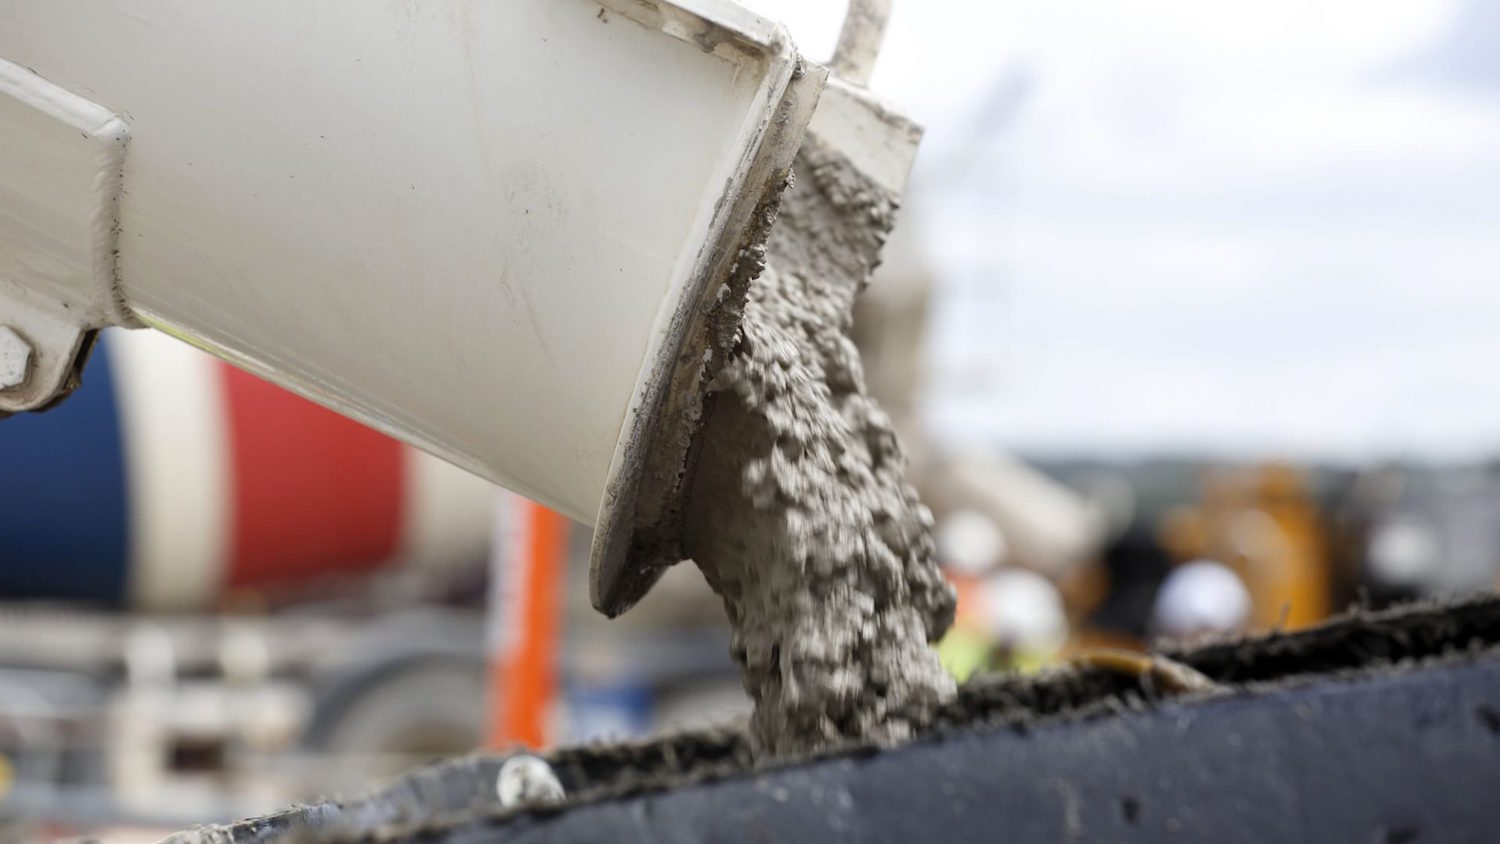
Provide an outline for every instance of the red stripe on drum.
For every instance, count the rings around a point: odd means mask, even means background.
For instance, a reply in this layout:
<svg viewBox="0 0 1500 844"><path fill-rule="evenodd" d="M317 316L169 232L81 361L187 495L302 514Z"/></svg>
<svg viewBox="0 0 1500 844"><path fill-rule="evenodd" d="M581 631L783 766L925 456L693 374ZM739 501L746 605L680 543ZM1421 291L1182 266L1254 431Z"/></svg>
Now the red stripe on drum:
<svg viewBox="0 0 1500 844"><path fill-rule="evenodd" d="M232 490L230 558L224 584L231 587L311 579L323 575L369 571L391 559L400 545L405 482L403 448L397 441L236 368L220 365L228 413Z"/></svg>

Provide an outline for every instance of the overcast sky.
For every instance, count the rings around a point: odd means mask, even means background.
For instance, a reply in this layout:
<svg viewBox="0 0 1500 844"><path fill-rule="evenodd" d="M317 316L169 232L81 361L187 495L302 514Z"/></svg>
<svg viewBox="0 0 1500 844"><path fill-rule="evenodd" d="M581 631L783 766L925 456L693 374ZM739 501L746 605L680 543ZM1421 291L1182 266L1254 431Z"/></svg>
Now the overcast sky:
<svg viewBox="0 0 1500 844"><path fill-rule="evenodd" d="M1051 453L1138 454L1164 450L1358 459L1394 455L1459 458L1500 452L1500 3L1484 0L1268 0L1209 3L1192 0L1052 0L1042 3L899 0L872 87L929 126L907 218L939 273L942 295L933 330L932 424L946 437ZM838 29L843 3L823 0L752 0L750 6L788 23L806 54L827 55Z"/></svg>

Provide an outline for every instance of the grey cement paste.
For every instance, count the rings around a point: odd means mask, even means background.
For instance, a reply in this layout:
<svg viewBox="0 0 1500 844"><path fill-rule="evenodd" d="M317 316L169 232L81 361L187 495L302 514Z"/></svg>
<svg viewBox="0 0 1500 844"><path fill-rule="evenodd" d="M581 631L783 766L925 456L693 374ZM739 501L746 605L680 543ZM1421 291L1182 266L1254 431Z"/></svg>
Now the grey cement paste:
<svg viewBox="0 0 1500 844"><path fill-rule="evenodd" d="M956 689L929 645L951 624L955 599L933 560L932 517L905 479L905 457L887 416L866 393L860 358L849 336L853 300L867 282L892 223L895 202L836 153L811 140L797 156L797 182L787 191L769 240L767 266L749 288L738 345L713 381L684 514L684 548L725 603L734 631L732 650L755 706L750 729L758 751L775 755L805 752L847 741L893 742L907 739Z"/></svg>

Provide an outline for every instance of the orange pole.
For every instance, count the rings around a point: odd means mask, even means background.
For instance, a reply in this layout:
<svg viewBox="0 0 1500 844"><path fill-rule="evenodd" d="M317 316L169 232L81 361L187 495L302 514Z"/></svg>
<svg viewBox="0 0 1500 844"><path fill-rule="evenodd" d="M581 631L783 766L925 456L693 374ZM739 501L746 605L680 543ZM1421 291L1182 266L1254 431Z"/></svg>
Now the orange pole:
<svg viewBox="0 0 1500 844"><path fill-rule="evenodd" d="M502 503L492 567L491 627L494 647L491 658L488 746L502 750L519 744L536 750L548 744L548 724L557 696L557 658L561 624L561 585L565 575L568 523L567 519L540 505L514 496Z"/></svg>

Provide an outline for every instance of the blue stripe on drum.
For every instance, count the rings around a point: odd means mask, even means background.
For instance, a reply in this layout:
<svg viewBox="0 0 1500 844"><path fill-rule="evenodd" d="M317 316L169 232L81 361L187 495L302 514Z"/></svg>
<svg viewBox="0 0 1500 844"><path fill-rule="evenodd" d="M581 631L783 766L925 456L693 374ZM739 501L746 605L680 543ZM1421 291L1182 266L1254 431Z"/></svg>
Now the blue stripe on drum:
<svg viewBox="0 0 1500 844"><path fill-rule="evenodd" d="M82 386L60 406L41 414L23 413L0 421L0 600L51 598L120 605L125 599L128 535L124 459L109 355L98 349L86 367Z"/></svg>

